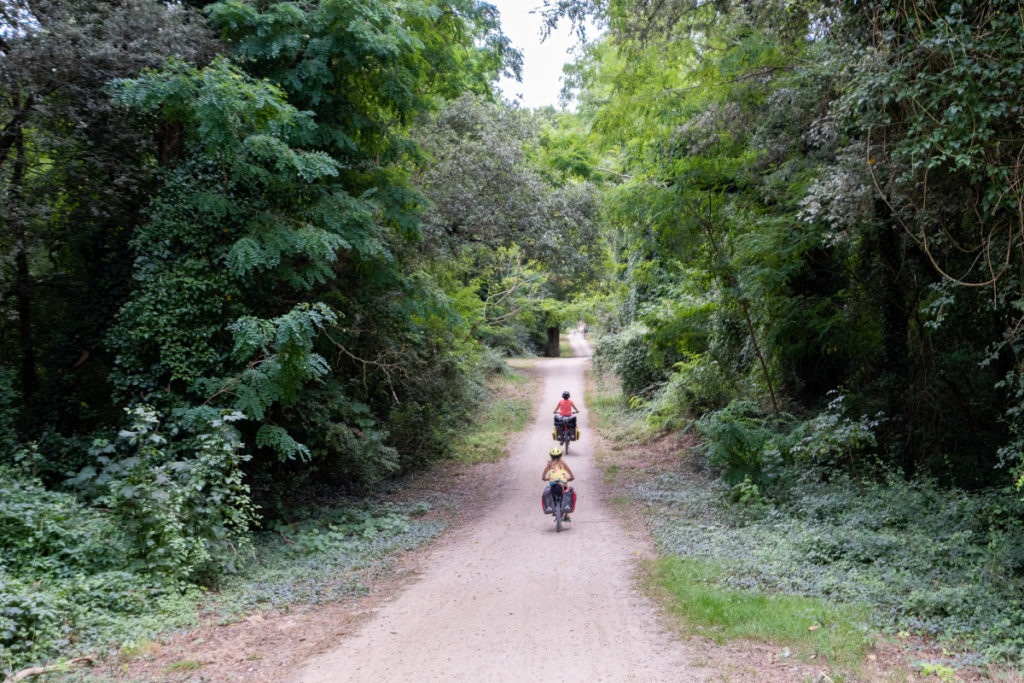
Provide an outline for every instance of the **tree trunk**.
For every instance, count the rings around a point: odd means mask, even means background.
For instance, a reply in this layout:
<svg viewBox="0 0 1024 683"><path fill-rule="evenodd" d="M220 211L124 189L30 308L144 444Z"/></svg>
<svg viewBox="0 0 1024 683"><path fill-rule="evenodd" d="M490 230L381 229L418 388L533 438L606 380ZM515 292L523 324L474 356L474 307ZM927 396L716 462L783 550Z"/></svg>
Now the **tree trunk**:
<svg viewBox="0 0 1024 683"><path fill-rule="evenodd" d="M547 327L547 335L546 354L547 356L556 358L560 356L560 327Z"/></svg>
<svg viewBox="0 0 1024 683"><path fill-rule="evenodd" d="M36 390L37 379L32 330L32 286L28 260L28 236L23 214L19 205L26 164L23 133L19 129L14 143L16 154L11 180L11 193L15 225L13 232L17 235L15 261L15 280L13 290L17 300L16 308L18 316L19 344L21 354L19 374L23 401L27 406Z"/></svg>
<svg viewBox="0 0 1024 683"><path fill-rule="evenodd" d="M882 330L882 344L884 381L888 384L887 398L887 411L889 415L900 420L906 431L903 435L904 442L899 450L901 454L901 466L907 474L913 474L917 464L915 451L914 426L911 391L912 381L910 369L908 292L906 279L904 275L904 254L900 236L902 231L893 218L890 206L883 198L875 201L875 214L880 223L875 244L881 266L882 284L880 291L880 319Z"/></svg>

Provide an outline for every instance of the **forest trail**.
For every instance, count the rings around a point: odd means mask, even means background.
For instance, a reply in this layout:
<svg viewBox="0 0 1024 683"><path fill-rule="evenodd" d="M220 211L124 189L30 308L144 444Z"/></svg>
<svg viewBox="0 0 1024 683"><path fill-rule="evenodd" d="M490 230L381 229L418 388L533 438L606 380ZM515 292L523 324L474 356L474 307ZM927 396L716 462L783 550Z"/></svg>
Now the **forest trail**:
<svg viewBox="0 0 1024 683"><path fill-rule="evenodd" d="M380 604L372 617L354 634L337 643L335 649L307 661L292 680L301 683L357 681L528 681L702 681L714 673L693 663L698 657L675 637L659 628L655 609L633 585L634 561L649 552L643 540L633 536L600 496L602 473L593 460L591 431L583 398L583 371L589 360L589 346L578 333L569 336L577 357L537 361L543 387L534 403L534 419L512 442L511 454L489 484L489 502L474 518L438 542L425 560L423 573L403 591ZM562 390L569 390L580 411L581 441L574 443L566 460L575 474L578 500L572 523L560 534L540 508L541 476L551 444L552 412Z"/></svg>

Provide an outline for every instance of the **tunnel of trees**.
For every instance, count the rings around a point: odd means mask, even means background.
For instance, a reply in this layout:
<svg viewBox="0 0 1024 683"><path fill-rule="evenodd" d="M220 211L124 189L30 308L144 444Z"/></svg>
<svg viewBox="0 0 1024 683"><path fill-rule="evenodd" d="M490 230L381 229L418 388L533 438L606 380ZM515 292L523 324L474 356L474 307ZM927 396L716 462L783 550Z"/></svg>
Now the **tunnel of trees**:
<svg viewBox="0 0 1024 683"><path fill-rule="evenodd" d="M445 457L460 423L480 398L485 374L507 356L549 352L559 329L585 319L597 333L596 364L619 377L624 395L659 430L699 429L709 460L726 480L780 486L783 471L843 472L878 481L893 475L966 491L1011 487L1024 476L1024 374L1021 362L1024 266L1024 16L1018 2L791 2L780 0L546 0L548 25L568 22L579 29L585 47L565 75L572 111L525 111L500 100L495 80L521 66L492 6L475 0L188 1L0 0L0 648L0 664L29 661L59 647L57 605L33 588L39 579L131 571L148 585L212 584L233 567L247 538L297 491L324 486L355 493ZM1024 572L1024 539L1014 538L1013 577ZM597 36L582 33L591 18L605 29Z"/></svg>

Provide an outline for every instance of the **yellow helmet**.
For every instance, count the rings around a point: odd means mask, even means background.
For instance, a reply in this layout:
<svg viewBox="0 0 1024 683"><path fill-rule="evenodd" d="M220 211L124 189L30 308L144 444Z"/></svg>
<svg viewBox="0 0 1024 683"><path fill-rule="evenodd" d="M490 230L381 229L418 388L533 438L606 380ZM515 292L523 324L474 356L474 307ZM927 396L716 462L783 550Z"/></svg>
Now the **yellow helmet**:
<svg viewBox="0 0 1024 683"><path fill-rule="evenodd" d="M549 451L549 455L553 458L559 458L562 454L562 450L558 447L554 447Z"/></svg>

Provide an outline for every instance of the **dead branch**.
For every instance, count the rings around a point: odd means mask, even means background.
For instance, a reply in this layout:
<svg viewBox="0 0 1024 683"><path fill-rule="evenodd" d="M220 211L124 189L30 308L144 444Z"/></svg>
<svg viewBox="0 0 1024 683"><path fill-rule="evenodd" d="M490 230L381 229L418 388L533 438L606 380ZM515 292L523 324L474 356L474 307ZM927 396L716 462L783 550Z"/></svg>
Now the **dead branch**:
<svg viewBox="0 0 1024 683"><path fill-rule="evenodd" d="M65 671L71 667L78 666L83 664L94 665L96 660L95 656L91 655L75 658L62 663L44 666L26 668L12 675L11 681L19 681L45 674L61 671Z"/></svg>

